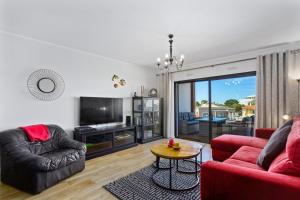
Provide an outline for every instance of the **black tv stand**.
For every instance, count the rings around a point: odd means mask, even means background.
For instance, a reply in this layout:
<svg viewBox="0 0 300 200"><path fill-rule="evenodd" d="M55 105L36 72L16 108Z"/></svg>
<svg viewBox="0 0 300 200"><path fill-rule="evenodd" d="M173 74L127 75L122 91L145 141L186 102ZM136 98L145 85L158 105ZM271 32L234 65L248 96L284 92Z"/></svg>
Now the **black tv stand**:
<svg viewBox="0 0 300 200"><path fill-rule="evenodd" d="M86 126L82 127L78 127L74 129L74 139L82 142L86 143L87 148L86 159L90 159L125 149L135 146L137 146L137 134L135 126L122 124L122 125L107 126L99 127L94 127L96 128Z"/></svg>

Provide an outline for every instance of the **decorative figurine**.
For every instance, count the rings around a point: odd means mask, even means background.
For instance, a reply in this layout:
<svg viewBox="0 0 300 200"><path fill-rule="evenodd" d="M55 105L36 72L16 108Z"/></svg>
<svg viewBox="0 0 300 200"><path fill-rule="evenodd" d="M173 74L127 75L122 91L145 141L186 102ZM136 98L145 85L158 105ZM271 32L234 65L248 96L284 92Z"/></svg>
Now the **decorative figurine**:
<svg viewBox="0 0 300 200"><path fill-rule="evenodd" d="M174 143L174 139L172 137L170 138L169 139L168 146L171 147L173 147Z"/></svg>
<svg viewBox="0 0 300 200"><path fill-rule="evenodd" d="M121 81L118 75L114 74L112 77L113 84L114 88L118 88L120 84L120 86L125 86L126 84L126 83L125 79L121 79Z"/></svg>
<svg viewBox="0 0 300 200"><path fill-rule="evenodd" d="M119 83L120 83L121 86L125 86L126 85L126 81L123 79L121 79Z"/></svg>
<svg viewBox="0 0 300 200"><path fill-rule="evenodd" d="M116 81L119 80L119 76L115 74L114 74L112 78L112 81Z"/></svg>
<svg viewBox="0 0 300 200"><path fill-rule="evenodd" d="M157 89L153 88L151 90L150 88L149 95L151 97L157 97L158 96L157 93L158 95Z"/></svg>

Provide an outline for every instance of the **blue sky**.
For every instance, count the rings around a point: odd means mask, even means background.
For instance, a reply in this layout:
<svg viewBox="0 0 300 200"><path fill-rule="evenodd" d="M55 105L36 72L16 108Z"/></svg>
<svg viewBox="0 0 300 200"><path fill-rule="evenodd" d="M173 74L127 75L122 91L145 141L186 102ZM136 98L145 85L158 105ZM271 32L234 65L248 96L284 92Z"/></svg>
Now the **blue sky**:
<svg viewBox="0 0 300 200"><path fill-rule="evenodd" d="M228 99L235 99L239 100L251 95L255 95L256 93L256 77L254 76L250 76L248 77L234 78L218 80L215 80L211 82L212 86L212 102L220 103L222 104ZM200 101L204 99L208 101L208 83L207 81L204 81L200 82L196 82L195 85L195 91L196 101Z"/></svg>

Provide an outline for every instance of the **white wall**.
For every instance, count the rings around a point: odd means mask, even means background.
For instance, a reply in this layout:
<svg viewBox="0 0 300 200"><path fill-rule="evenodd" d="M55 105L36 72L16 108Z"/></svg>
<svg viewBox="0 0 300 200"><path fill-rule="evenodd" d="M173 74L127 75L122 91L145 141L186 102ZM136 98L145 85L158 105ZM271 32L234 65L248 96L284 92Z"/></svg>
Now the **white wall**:
<svg viewBox="0 0 300 200"><path fill-rule="evenodd" d="M79 115L79 97L84 96L107 97L125 97L123 109L124 115L131 115L131 95L142 85L149 89L155 86L155 70L115 60L69 48L12 34L0 33L0 126L0 130L38 123L52 123L57 124L68 130L71 130L78 125ZM34 71L43 68L51 69L59 73L64 79L66 86L64 94L59 99L49 102L40 101L31 96L27 89L26 85L28 76ZM114 73L128 81L125 87L114 89L111 79Z"/></svg>
<svg viewBox="0 0 300 200"><path fill-rule="evenodd" d="M184 84L180 84L178 88L179 108L179 112L191 112L191 83L182 83Z"/></svg>

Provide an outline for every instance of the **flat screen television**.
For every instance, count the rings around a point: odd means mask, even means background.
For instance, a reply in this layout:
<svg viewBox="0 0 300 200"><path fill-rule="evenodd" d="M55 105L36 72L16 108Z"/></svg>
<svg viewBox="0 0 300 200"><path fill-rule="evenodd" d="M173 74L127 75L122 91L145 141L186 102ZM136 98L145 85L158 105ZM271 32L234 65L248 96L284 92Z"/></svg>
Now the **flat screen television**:
<svg viewBox="0 0 300 200"><path fill-rule="evenodd" d="M123 122L123 99L121 98L114 98L92 97L80 97L80 126L91 125L103 124L106 123Z"/></svg>

